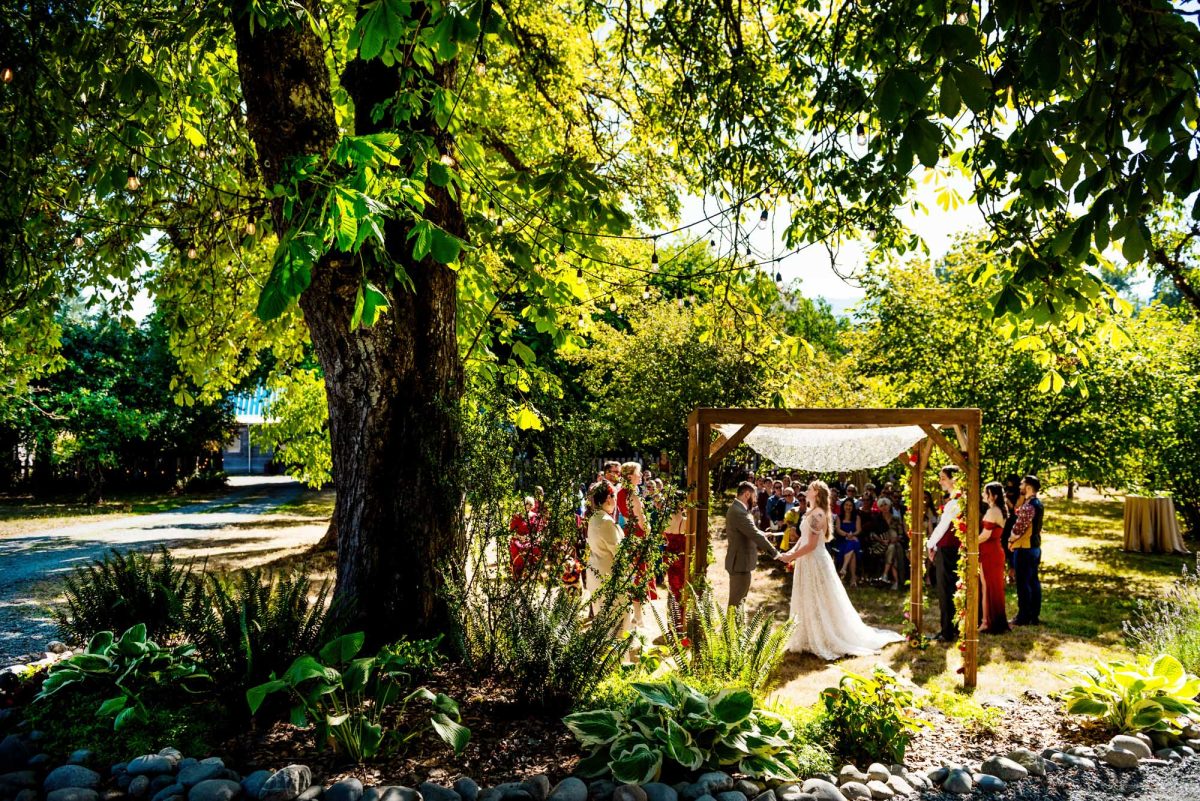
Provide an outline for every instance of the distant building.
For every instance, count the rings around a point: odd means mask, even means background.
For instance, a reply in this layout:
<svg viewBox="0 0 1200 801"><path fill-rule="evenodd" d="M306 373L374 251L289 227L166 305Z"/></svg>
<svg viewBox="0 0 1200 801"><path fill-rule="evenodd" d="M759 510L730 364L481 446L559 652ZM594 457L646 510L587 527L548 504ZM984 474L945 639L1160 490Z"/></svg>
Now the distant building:
<svg viewBox="0 0 1200 801"><path fill-rule="evenodd" d="M224 471L230 475L260 475L273 474L273 450L269 447L262 447L255 441L253 428L267 422L273 422L272 418L264 416L264 409L273 396L264 388L260 387L252 393L234 395L231 399L234 405L235 419L238 427L232 439L224 446L223 453Z"/></svg>

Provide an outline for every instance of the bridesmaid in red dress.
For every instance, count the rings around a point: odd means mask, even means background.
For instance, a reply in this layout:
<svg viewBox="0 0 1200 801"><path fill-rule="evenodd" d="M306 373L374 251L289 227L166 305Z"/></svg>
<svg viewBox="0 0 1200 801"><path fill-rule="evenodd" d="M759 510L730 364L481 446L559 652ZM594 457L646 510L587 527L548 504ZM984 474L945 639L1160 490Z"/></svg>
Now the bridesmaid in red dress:
<svg viewBox="0 0 1200 801"><path fill-rule="evenodd" d="M979 540L979 557L983 614L983 631L994 634L1004 633L1010 630L1005 603L1005 578L1006 560L1001 540L1007 516L1007 510L1003 486L996 481L985 485L983 499L987 507L982 522Z"/></svg>
<svg viewBox="0 0 1200 801"><path fill-rule="evenodd" d="M627 534L641 538L646 536L649 528L639 487L644 483L640 464L636 462L628 462L621 465L621 486L617 494L617 508L627 521L625 528ZM639 562L635 586L645 586L645 598L651 601L657 600L655 577L647 574L647 565ZM633 601L633 627L640 629L643 622L641 601Z"/></svg>

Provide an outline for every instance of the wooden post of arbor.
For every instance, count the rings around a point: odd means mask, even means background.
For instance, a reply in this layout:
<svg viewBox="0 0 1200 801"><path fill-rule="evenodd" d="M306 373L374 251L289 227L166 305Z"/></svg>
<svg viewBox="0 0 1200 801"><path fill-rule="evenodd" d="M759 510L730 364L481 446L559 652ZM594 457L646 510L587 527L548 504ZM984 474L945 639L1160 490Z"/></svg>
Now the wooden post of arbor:
<svg viewBox="0 0 1200 801"><path fill-rule="evenodd" d="M688 481L691 512L688 517L685 564L689 565L692 583L698 587L706 581L708 545L708 519L711 470L759 425L799 428L876 428L920 426L927 436L920 443L918 463L911 476L913 541L910 569L912 622L920 631L923 621L924 514L923 477L934 445L966 474L963 491L967 494L966 568L962 577L967 591L964 637L964 686L975 687L977 676L979 579L978 544L980 494L979 459L979 432L982 413L977 409L725 409L697 408L688 417ZM738 424L740 428L730 436L711 441L714 426ZM952 428L957 446L941 432Z"/></svg>
<svg viewBox="0 0 1200 801"><path fill-rule="evenodd" d="M925 531L924 476L927 469L932 443L927 439L919 443L917 464L912 468L910 479L911 512L912 518L910 540L910 602L909 606L910 622L918 634L923 632L924 583L925 551Z"/></svg>

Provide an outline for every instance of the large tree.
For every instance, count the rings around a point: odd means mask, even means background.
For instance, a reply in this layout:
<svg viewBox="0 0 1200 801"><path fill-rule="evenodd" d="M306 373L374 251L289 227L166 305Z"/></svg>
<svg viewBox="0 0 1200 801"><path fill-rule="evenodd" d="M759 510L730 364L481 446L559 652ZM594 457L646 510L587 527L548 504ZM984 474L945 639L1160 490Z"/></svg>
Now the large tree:
<svg viewBox="0 0 1200 801"><path fill-rule="evenodd" d="M457 552L459 500L450 469L459 452L455 419L466 364L523 387L536 366L536 353L513 342L519 327L494 314L516 294L525 303L518 313L559 347L577 347L576 312L603 304L612 286L645 283L657 239L616 247L608 237L668 229L685 191L718 198L722 211L680 235L719 243L719 269L736 273L764 260L747 244L745 227L765 209L786 208L789 246L870 234L883 249L917 245L891 212L906 201L915 169L958 171L972 178L1003 258L994 305L1002 315L1032 314L1046 326L1069 326L1111 301L1085 263L1115 240L1133 260L1146 251L1145 211L1164 197L1187 198L1200 186L1195 159L1199 35L1192 14L1167 2L878 2L590 2L352 0L232 0L221 2L26 0L9 12L3 30L1 166L9 190L0 200L5 342L0 363L34 370L42 340L26 337L64 294L88 286L124 306L143 284L153 291L192 379L212 394L254 369L243 356L270 347L285 368L308 335L325 378L337 494L338 596L354 601L373 638L435 630L444 623L437 564Z"/></svg>

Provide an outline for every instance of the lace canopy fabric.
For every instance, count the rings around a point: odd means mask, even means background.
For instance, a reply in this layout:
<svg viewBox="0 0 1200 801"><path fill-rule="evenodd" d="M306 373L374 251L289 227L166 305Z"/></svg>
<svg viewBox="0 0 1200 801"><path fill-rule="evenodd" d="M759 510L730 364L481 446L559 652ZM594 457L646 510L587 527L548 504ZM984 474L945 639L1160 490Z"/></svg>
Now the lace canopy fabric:
<svg viewBox="0 0 1200 801"><path fill-rule="evenodd" d="M927 436L920 426L909 426L866 428L800 428L783 426L759 425L743 440L746 445L778 466L820 472L835 472L880 467L890 462ZM738 423L715 426L727 438L732 437L741 427Z"/></svg>

